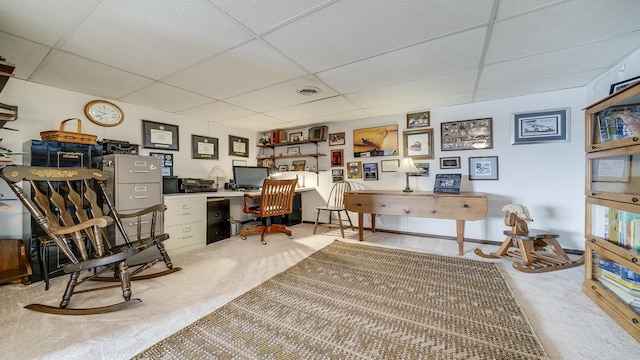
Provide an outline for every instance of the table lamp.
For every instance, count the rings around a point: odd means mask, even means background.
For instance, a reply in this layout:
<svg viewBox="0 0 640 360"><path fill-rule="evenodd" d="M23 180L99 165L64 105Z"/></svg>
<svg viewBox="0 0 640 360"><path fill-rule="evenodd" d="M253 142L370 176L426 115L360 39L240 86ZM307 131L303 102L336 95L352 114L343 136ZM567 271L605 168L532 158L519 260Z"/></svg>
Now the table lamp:
<svg viewBox="0 0 640 360"><path fill-rule="evenodd" d="M225 178L226 176L225 172L224 171L221 166L217 165L214 165L208 175L209 178L214 178L216 179L215 183L217 189L220 189L219 178Z"/></svg>
<svg viewBox="0 0 640 360"><path fill-rule="evenodd" d="M406 179L406 188L402 191L405 192L410 192L414 191L409 187L409 174L412 173L419 173L421 170L415 165L414 161L410 158L403 158L397 171L401 173L405 173Z"/></svg>
<svg viewBox="0 0 640 360"><path fill-rule="evenodd" d="M281 176L282 174L279 170L275 165L272 165L269 169L269 178L276 178Z"/></svg>

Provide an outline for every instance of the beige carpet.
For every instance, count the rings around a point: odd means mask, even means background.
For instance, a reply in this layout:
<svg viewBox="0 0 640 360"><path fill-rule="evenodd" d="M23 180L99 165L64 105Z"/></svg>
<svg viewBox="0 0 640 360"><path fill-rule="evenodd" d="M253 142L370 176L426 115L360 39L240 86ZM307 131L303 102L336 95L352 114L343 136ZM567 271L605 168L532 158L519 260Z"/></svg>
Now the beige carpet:
<svg viewBox="0 0 640 360"><path fill-rule="evenodd" d="M135 359L184 358L303 359L350 358L373 359L547 359L546 354L498 268L494 263L336 241L297 264L139 354Z"/></svg>

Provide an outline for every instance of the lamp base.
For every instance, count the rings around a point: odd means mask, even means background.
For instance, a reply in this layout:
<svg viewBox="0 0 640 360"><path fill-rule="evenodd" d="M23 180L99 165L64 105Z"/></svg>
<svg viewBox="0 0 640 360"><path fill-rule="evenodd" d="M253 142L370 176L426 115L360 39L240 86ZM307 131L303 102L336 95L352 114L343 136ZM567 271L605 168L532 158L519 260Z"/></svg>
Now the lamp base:
<svg viewBox="0 0 640 360"><path fill-rule="evenodd" d="M413 192L413 190L407 187L407 188L404 189L403 192Z"/></svg>

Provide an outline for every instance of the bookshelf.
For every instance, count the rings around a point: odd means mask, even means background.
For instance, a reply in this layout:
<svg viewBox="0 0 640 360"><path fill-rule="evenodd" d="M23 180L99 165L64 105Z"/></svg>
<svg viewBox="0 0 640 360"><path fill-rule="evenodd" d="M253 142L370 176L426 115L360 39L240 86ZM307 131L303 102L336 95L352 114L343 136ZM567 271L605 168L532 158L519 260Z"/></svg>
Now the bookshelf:
<svg viewBox="0 0 640 360"><path fill-rule="evenodd" d="M324 170L320 170L318 160L319 157L327 156L327 154L320 151L320 144L326 142L326 127L312 127L305 139L305 137L302 132L287 132L280 130L274 130L270 132L269 136L266 135L262 138L266 141L257 145L260 150L257 160L259 165L269 167L274 166L281 171L307 171L317 173ZM305 160L301 168L292 169L296 163L296 159L304 159L309 158L314 160L308 164ZM265 152L264 149L271 149ZM282 167L285 166L287 170Z"/></svg>
<svg viewBox="0 0 640 360"><path fill-rule="evenodd" d="M585 277L582 290L638 341L640 341L640 83L636 83L597 102L586 108L585 112L586 138L586 158L585 239Z"/></svg>

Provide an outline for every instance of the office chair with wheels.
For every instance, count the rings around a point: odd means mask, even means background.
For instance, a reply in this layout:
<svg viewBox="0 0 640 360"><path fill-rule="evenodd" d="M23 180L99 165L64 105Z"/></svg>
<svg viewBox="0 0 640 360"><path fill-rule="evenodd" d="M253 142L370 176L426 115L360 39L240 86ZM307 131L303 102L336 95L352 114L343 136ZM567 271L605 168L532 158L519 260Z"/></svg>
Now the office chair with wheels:
<svg viewBox="0 0 640 360"><path fill-rule="evenodd" d="M156 234L155 229L161 213L166 209L166 205L160 204L126 215L116 213L106 191L104 184L105 175L101 170L82 168L57 168L11 165L1 169L0 174L45 233L40 241L55 243L60 250L71 261L62 267L70 276L59 307L37 304L26 305L28 309L56 314L78 315L104 313L116 310L141 301L132 298L131 283L136 273L147 269L160 260L154 259L145 264L129 267L127 260L133 256L150 247L157 246L166 265L170 270L154 274L139 276L143 278L153 277L179 270L173 267L162 242L168 239L168 233ZM110 289L115 286L95 286L81 290L75 289L89 280L96 281L119 282L125 301L105 306L94 306L86 308L69 308L73 295L89 291ZM119 230L124 230L121 217L133 217L138 224L136 238L132 240L133 236L124 235L125 243L117 246L109 238L107 227L115 223ZM105 216L98 197L104 201L110 216ZM30 187L33 196L28 195L19 184L24 181L24 188ZM150 217L150 221L141 221L141 217L146 215ZM112 271L112 276L99 276Z"/></svg>
<svg viewBox="0 0 640 360"><path fill-rule="evenodd" d="M265 179L263 183L262 190L260 195L244 194L244 207L243 211L248 214L256 215L262 219L262 224L252 229L242 231L240 235L242 239L246 239L246 235L261 233L261 243L266 246L265 235L272 232L277 232L287 234L289 238L293 238L291 231L286 228L284 224L272 224L272 217L282 215L291 214L293 209L293 200L298 179L283 180ZM260 205L255 209L253 205L257 199Z"/></svg>
<svg viewBox="0 0 640 360"><path fill-rule="evenodd" d="M339 181L334 184L331 190L325 206L318 206L316 218L313 233L316 234L319 218L321 211L329 211L329 221L328 226L332 226L332 216L334 212L338 214L338 225L340 228L343 239L344 237L344 231L343 220L341 216L341 212L344 211L346 215L351 228L355 231L348 212L343 204L344 194L352 189L349 182L342 180L344 181Z"/></svg>

